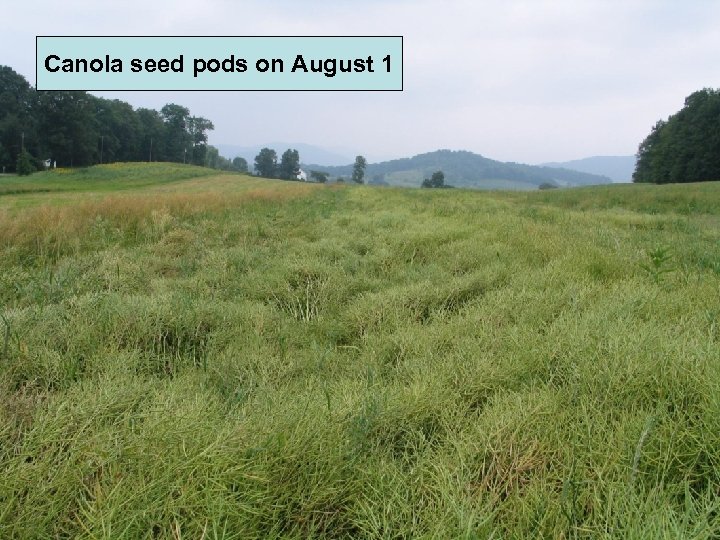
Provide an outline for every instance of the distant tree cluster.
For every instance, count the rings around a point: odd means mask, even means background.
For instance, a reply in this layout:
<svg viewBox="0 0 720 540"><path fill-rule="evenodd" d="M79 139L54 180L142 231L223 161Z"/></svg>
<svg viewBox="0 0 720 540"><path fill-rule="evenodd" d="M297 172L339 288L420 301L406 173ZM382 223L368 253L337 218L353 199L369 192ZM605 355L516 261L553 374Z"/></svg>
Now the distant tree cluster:
<svg viewBox="0 0 720 540"><path fill-rule="evenodd" d="M207 167L227 171L246 173L248 172L248 161L241 157L236 157L231 160L219 155L218 149L213 146L209 145L208 146L204 165Z"/></svg>
<svg viewBox="0 0 720 540"><path fill-rule="evenodd" d="M300 166L300 158L298 150L294 149L287 149L282 155L278 164L276 150L266 147L262 148L254 160L254 167L255 173L259 176L267 178L274 178L286 180L306 180ZM314 182L325 183L329 180L329 173L314 170L310 172L310 177Z"/></svg>
<svg viewBox="0 0 720 540"><path fill-rule="evenodd" d="M425 178L421 184L421 188L450 188L455 187L444 183L444 173L441 171L435 171L431 176L431 178Z"/></svg>
<svg viewBox="0 0 720 540"><path fill-rule="evenodd" d="M310 176L315 182L322 183L327 183L329 179L329 173L320 171L313 170L311 171L310 172Z"/></svg>
<svg viewBox="0 0 720 540"><path fill-rule="evenodd" d="M677 113L669 117L667 121L659 120L639 147L636 167L633 177L633 182L648 183L692 182L715 180L720 180L720 90L704 89L692 94L685 99L684 107Z"/></svg>
<svg viewBox="0 0 720 540"><path fill-rule="evenodd" d="M242 170L242 161L236 164L219 155L216 149L208 144L208 132L214 129L213 122L202 117L193 116L187 108L176 104L166 104L160 111L144 108L135 109L126 102L97 97L82 91L35 91L25 78L6 66L0 66L0 169L28 174L28 161L31 169L39 168L42 161L50 160L60 166L81 166L120 161L167 161L208 166L228 170Z"/></svg>
<svg viewBox="0 0 720 540"><path fill-rule="evenodd" d="M232 161L232 166L236 171L246 173L248 172L248 165L247 160L242 157L235 157Z"/></svg>
<svg viewBox="0 0 720 540"><path fill-rule="evenodd" d="M541 183L538 187L539 190L544 190L557 189L558 185L548 182L543 182L545 183Z"/></svg>
<svg viewBox="0 0 720 540"><path fill-rule="evenodd" d="M257 175L266 178L274 178L286 180L299 180L301 173L299 152L295 149L288 149L282 154L280 162L277 161L277 154L275 150L265 147L260 150L254 161L254 168Z"/></svg>

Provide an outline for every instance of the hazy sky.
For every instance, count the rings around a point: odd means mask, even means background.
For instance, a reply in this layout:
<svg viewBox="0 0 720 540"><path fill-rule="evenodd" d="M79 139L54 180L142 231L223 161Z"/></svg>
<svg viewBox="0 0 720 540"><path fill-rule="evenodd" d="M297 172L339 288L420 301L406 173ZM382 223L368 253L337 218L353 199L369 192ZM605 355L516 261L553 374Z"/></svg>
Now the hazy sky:
<svg viewBox="0 0 720 540"><path fill-rule="evenodd" d="M35 84L35 35L404 35L404 92L154 92L103 93L99 95L126 100L134 106L159 108L174 101L215 122L210 143L248 146L273 141L304 142L367 156L371 160L406 156L441 148L470 150L494 159L531 163L568 160L594 155L632 155L653 124L680 109L687 94L704 87L720 87L720 3L716 0L368 0L246 0L127 0L120 2L89 0L7 1L0 41L0 64L9 65Z"/></svg>

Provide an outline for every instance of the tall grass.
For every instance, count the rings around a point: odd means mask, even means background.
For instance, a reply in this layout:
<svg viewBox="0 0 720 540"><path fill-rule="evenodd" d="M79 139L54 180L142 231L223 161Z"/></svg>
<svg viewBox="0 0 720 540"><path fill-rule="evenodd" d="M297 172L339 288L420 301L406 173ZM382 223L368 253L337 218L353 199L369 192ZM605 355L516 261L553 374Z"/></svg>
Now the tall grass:
<svg viewBox="0 0 720 540"><path fill-rule="evenodd" d="M83 238L94 237L104 241L112 241L132 234L134 242L147 235L151 237L166 228L171 221L202 213L217 212L261 201L276 203L309 193L313 186L294 184L281 191L276 188L255 188L236 193L205 192L201 193L171 193L136 195L114 195L64 206L43 205L21 212L0 211L0 246L23 252L33 258L56 260L61 256L82 248Z"/></svg>
<svg viewBox="0 0 720 540"><path fill-rule="evenodd" d="M689 212L673 206L663 187L642 186L642 203L606 188L526 194L308 186L290 183L210 177L132 193L0 213L0 312L9 327L8 351L0 362L0 537L255 538L281 537L710 538L720 535L718 507L720 459L720 190L717 185L685 186L681 201L694 196L698 202Z"/></svg>

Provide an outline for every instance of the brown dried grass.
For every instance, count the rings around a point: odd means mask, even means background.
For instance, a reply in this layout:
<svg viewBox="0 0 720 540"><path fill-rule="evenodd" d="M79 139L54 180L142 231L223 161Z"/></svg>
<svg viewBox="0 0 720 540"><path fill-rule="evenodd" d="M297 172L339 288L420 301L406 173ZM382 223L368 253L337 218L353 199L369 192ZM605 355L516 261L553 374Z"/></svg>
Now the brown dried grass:
<svg viewBox="0 0 720 540"><path fill-rule="evenodd" d="M31 249L38 255L58 255L82 239L96 223L104 221L114 228L138 231L151 224L153 215L167 215L179 218L201 213L223 211L256 202L280 203L307 196L318 186L303 184L274 184L267 187L252 188L240 192L230 193L218 191L209 191L198 193L163 193L123 195L116 195L59 206L44 205L16 212L0 208L0 249L14 248Z"/></svg>

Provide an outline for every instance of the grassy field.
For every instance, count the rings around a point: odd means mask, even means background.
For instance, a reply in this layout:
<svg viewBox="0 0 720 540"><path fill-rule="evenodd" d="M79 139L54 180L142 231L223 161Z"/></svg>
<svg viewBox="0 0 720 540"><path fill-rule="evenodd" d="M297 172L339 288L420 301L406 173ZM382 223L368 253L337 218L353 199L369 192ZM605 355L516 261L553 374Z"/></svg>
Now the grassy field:
<svg viewBox="0 0 720 540"><path fill-rule="evenodd" d="M673 186L626 185L526 193L326 186L264 180L179 166L154 164L103 167L68 173L68 184L59 173L0 179L0 538L717 538L720 533L720 183Z"/></svg>

